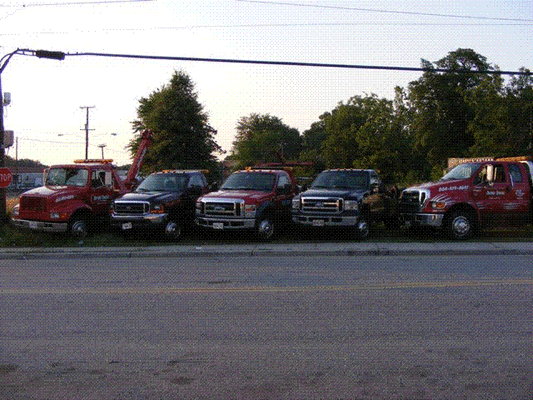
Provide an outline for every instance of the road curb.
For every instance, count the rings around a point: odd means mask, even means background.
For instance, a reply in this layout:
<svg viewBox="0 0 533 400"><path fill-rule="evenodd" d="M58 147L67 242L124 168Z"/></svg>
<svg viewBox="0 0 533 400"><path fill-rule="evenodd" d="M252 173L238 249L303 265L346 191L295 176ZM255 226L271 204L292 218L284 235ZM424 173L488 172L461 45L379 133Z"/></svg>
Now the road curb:
<svg viewBox="0 0 533 400"><path fill-rule="evenodd" d="M230 245L211 245L207 246L181 245L162 247L121 248L85 248L43 249L37 248L15 249L5 249L0 254L0 260L68 259L101 259L162 257L167 258L194 257L250 257L273 256L414 256L462 255L533 255L533 244L523 242L503 243L478 242L472 243L377 243L366 242L353 244L324 243L308 244Z"/></svg>

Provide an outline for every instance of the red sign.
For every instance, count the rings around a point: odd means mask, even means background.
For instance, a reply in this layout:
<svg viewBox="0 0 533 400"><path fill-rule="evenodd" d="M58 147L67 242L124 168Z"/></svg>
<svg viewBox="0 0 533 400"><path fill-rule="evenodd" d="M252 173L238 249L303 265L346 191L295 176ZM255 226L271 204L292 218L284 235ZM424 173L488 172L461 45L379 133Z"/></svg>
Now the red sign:
<svg viewBox="0 0 533 400"><path fill-rule="evenodd" d="M12 175L11 171L7 168L0 168L0 188L5 188L9 186L12 181L13 176Z"/></svg>

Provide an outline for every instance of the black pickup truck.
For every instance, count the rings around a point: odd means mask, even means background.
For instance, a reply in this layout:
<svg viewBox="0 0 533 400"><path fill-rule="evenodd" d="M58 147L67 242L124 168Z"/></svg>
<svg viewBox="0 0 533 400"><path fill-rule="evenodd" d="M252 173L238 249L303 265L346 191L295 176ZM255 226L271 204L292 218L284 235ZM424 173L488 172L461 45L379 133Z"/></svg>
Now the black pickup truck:
<svg viewBox="0 0 533 400"><path fill-rule="evenodd" d="M176 240L182 236L183 229L193 225L195 214L195 205L198 198L208 192L208 182L202 170L167 170L149 175L134 191L116 199L113 203L111 213L111 220L112 226L124 233L136 231L158 231L163 232L170 238Z"/></svg>
<svg viewBox="0 0 533 400"><path fill-rule="evenodd" d="M293 222L301 226L318 227L337 227L343 229L350 229L355 236L360 239L366 239L370 233L370 223L376 221L382 221L389 225L394 225L398 221L397 202L394 194L386 190L384 185L375 170L346 169L333 169L321 172L308 189L293 198L292 205L292 216Z"/></svg>

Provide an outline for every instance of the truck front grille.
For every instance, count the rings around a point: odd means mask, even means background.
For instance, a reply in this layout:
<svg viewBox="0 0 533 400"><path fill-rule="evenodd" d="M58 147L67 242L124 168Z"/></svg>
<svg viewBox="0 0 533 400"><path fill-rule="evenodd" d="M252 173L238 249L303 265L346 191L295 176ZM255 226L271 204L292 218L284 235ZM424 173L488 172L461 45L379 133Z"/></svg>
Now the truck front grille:
<svg viewBox="0 0 533 400"><path fill-rule="evenodd" d="M23 210L42 212L46 212L47 211L46 200L45 198L35 197L22 196L20 199L20 209Z"/></svg>
<svg viewBox="0 0 533 400"><path fill-rule="evenodd" d="M237 217L242 215L242 201L234 200L230 200L224 201L218 200L216 201L204 201L204 210L205 216L226 217Z"/></svg>
<svg viewBox="0 0 533 400"><path fill-rule="evenodd" d="M120 215L140 215L145 214L150 212L150 206L148 202L114 202L114 208L115 214Z"/></svg>
<svg viewBox="0 0 533 400"><path fill-rule="evenodd" d="M307 198L303 197L301 200L301 211L311 213L323 213L332 214L341 213L343 210L343 198Z"/></svg>
<svg viewBox="0 0 533 400"><path fill-rule="evenodd" d="M408 213L419 212L421 204L424 202L425 198L420 197L425 197L425 193L421 193L417 190L406 190L402 192L399 203L399 209L401 213Z"/></svg>

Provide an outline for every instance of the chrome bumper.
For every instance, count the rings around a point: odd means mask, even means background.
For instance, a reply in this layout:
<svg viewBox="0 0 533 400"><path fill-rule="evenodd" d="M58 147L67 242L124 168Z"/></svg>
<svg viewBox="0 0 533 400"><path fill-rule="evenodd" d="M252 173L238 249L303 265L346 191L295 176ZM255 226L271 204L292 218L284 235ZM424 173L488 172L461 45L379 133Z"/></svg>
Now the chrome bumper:
<svg viewBox="0 0 533 400"><path fill-rule="evenodd" d="M64 222L60 222L38 221L18 219L12 218L12 224L18 227L37 231L50 232L59 232L57 233L67 232L68 228L68 223Z"/></svg>
<svg viewBox="0 0 533 400"><path fill-rule="evenodd" d="M419 226L427 226L431 227L440 228L442 225L444 217L444 214L401 214L401 219L405 225L410 226L414 225Z"/></svg>

